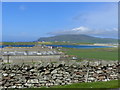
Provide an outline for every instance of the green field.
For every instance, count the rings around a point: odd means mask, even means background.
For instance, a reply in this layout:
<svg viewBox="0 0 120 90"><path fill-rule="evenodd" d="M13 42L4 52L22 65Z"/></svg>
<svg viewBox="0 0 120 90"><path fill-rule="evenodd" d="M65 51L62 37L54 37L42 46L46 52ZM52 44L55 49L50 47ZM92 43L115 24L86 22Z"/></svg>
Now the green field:
<svg viewBox="0 0 120 90"><path fill-rule="evenodd" d="M118 48L102 48L88 49L82 49L68 48L63 48L62 51L69 55L74 55L78 57L79 59L84 58L91 59L95 59L110 60L118 60Z"/></svg>
<svg viewBox="0 0 120 90"><path fill-rule="evenodd" d="M63 42L3 42L2 45L32 45L41 44L48 45L46 44L53 45L73 45L86 44L94 44L92 43L77 43Z"/></svg>
<svg viewBox="0 0 120 90"><path fill-rule="evenodd" d="M81 90L84 90L82 89L87 90L91 89L98 90L102 90L100 89L104 90L108 90L108 88L120 88L119 82L120 82L120 80L118 81L119 80L111 80L113 81L101 82L96 82L82 83L76 83L68 85L59 86L55 86L48 88L44 87L36 88L25 88L21 90L35 90L46 89L44 88L48 89L52 88L50 89L58 88L62 88L60 89L67 88L65 89L70 88L81 88ZM7 89L10 90L15 90L13 89Z"/></svg>
<svg viewBox="0 0 120 90"><path fill-rule="evenodd" d="M118 82L120 81L116 80L111 80L113 81L101 82L97 82L83 83L77 83L69 85L59 86L55 86L51 88L119 88L120 87Z"/></svg>
<svg viewBox="0 0 120 90"><path fill-rule="evenodd" d="M62 51L69 55L74 55L78 57L79 59L83 58L90 59L99 59L102 60L100 59L105 60L118 60L118 48L102 48L88 49L81 49L67 48L63 48ZM41 44L45 45L43 44L59 45L72 45L85 44L85 43L76 43L62 42L3 42L3 45L30 45ZM91 43L87 43L86 44L90 44Z"/></svg>
<svg viewBox="0 0 120 90"><path fill-rule="evenodd" d="M33 45L37 44L37 42L3 42L2 45Z"/></svg>

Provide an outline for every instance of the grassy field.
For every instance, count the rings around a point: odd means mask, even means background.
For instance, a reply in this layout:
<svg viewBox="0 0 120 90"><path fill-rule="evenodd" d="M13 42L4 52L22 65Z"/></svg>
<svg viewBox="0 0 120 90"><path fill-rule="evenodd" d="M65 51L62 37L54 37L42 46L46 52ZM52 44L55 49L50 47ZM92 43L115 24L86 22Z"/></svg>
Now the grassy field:
<svg viewBox="0 0 120 90"><path fill-rule="evenodd" d="M56 45L90 45L94 43L86 43L82 42L84 43L80 42L82 43L77 43L65 42L51 42L51 44Z"/></svg>
<svg viewBox="0 0 120 90"><path fill-rule="evenodd" d="M119 88L120 86L118 82L120 81L116 80L111 80L113 81L101 82L97 82L83 83L77 83L69 85L59 86L55 86L51 88Z"/></svg>
<svg viewBox="0 0 120 90"><path fill-rule="evenodd" d="M94 44L92 43L77 43L63 42L2 42L4 43L0 43L0 44L5 45L30 45L41 44L39 45L43 44L44 45L49 45L47 44L52 45L73 45L86 44Z"/></svg>
<svg viewBox="0 0 120 90"><path fill-rule="evenodd" d="M116 48L102 48L88 49L82 49L68 48L63 48L62 51L69 55L74 55L78 57L79 58L83 58L96 59L111 60L118 60L118 49Z"/></svg>
<svg viewBox="0 0 120 90"><path fill-rule="evenodd" d="M116 48L102 48L88 49L81 49L67 48L63 48L63 50L62 51L69 55L74 55L78 57L78 58L82 58L95 59L111 60L118 60L118 49ZM62 42L3 42L3 45L28 45L43 44L43 45L46 44L60 45L64 44L62 45L66 44L67 46L67 44L71 45L75 44L74 45L80 44L84 44L85 43L76 43ZM90 44L91 43L87 43L85 44Z"/></svg>
<svg viewBox="0 0 120 90"><path fill-rule="evenodd" d="M120 88L119 82L120 82L120 80L118 81L119 80L111 80L113 81L101 82L96 82L82 83L76 83L68 85L59 86L55 86L48 88L44 87L36 88L25 88L21 90L34 90L47 89L52 89L52 90L56 88L56 89L60 88L62 89L65 88L63 89L67 88L65 89L69 88L67 89L74 88L81 88L81 90L90 90L88 89L93 90L102 90L100 89L104 90L108 90L108 88ZM15 90L13 89L7 89L10 90Z"/></svg>
<svg viewBox="0 0 120 90"><path fill-rule="evenodd" d="M33 45L37 44L37 42L3 42L2 45Z"/></svg>

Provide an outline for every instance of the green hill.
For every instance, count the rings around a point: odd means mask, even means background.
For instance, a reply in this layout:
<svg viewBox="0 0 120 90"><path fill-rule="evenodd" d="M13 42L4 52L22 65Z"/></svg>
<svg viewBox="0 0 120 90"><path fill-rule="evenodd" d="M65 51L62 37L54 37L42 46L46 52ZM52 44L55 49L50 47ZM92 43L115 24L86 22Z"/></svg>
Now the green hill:
<svg viewBox="0 0 120 90"><path fill-rule="evenodd" d="M37 40L40 41L47 41L45 42L51 41L52 42L57 41L61 42L64 41L68 41L74 43L79 43L77 42L81 43L85 42L83 43L116 43L119 41L117 39L107 38L102 38L94 37L86 35L57 35L59 36L46 37L42 37Z"/></svg>

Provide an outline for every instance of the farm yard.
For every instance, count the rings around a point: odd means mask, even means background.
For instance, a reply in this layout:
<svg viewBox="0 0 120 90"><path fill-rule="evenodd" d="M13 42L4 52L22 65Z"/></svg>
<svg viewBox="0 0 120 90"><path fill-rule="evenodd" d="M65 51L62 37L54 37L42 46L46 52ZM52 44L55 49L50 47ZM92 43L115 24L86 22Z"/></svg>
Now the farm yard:
<svg viewBox="0 0 120 90"><path fill-rule="evenodd" d="M100 0L93 0L91 1L85 0L85 2L77 0L75 1L68 0L64 1L52 0L47 1L29 0L13 0L2 0L1 3L2 23L2 28L0 46L0 90L28 90L50 89L54 89L58 90L60 88L64 89L64 88L68 89L77 88L81 90L88 90L92 89L99 90L116 90L120 89L120 63L119 50L120 40L118 31L118 10L120 3L117 2L118 0L105 0L105 2ZM110 3L109 1L114 1Z"/></svg>
<svg viewBox="0 0 120 90"><path fill-rule="evenodd" d="M1 55L4 55L4 62L6 59L6 62L2 63L1 63L0 67L3 72L2 74L3 78L2 77L3 84L2 84L4 88L24 88L24 87L28 88L32 88L32 90L34 90L34 88L119 88L118 81L119 83L118 76L118 70L119 66L118 57L118 52L117 48L99 48L85 49L67 48L61 47L63 48L55 47L57 48L52 48L49 46L44 46L46 47L40 46L36 46L32 47L9 47L2 48ZM73 60L69 57L75 57L78 59ZM8 60L12 62L7 62L8 57L8 53L10 55ZM61 57L62 56L68 56L65 58L60 59ZM19 70L16 73L15 70ZM7 80L7 83L3 82ZM25 78L21 80L20 78L21 78ZM18 82L15 81L18 80ZM18 76L20 77L19 79ZM61 79L64 78L66 79Z"/></svg>
<svg viewBox="0 0 120 90"><path fill-rule="evenodd" d="M118 60L118 48L102 48L88 49L83 49L69 48L62 48L61 50L66 54L70 55L74 55L78 57L79 59L83 59L81 58L86 59L90 59L105 60Z"/></svg>

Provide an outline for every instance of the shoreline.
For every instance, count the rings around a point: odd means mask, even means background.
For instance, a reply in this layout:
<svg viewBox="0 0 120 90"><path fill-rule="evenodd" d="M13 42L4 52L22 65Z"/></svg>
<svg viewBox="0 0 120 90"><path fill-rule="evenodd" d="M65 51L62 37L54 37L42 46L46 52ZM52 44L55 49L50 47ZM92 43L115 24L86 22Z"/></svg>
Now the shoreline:
<svg viewBox="0 0 120 90"><path fill-rule="evenodd" d="M12 45L14 46L10 45L6 46L7 45L0 45L0 48L14 48L14 47L18 48L16 47L20 48L18 47L23 48L31 48L35 47L34 45L33 47L28 45L24 45L24 47L20 45L21 46L17 45L19 46L15 45L17 46ZM79 45L84 46L84 45L86 46L102 46L105 47L103 46L108 47L112 47L110 48L114 47L117 48L119 46L117 45L100 45L88 44L90 45L86 44L81 44L77 45L74 46L79 46L81 46ZM56 45L56 47L60 47L58 46ZM1 47L4 46L6 47ZM53 45L52 43L51 45ZM100 47L98 47L98 48L99 48Z"/></svg>

